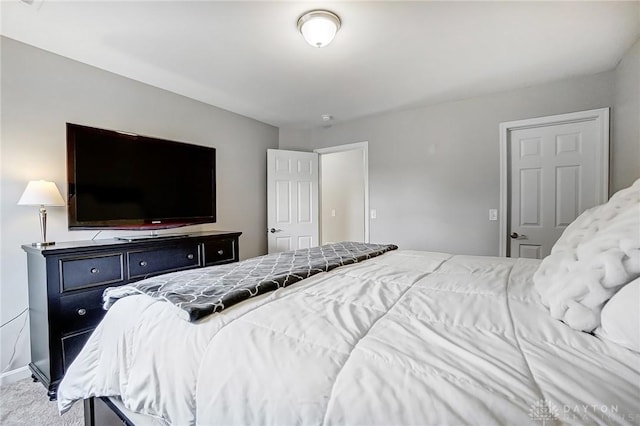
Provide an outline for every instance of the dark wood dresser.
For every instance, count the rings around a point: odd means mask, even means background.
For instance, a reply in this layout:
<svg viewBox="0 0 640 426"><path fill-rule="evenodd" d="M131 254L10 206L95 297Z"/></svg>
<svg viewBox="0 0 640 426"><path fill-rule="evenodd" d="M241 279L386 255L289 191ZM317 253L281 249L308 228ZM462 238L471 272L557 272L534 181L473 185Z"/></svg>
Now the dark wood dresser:
<svg viewBox="0 0 640 426"><path fill-rule="evenodd" d="M55 399L57 387L65 372L105 313L102 307L102 293L106 288L124 285L158 274L235 262L239 260L239 232L212 231L179 235L160 235L154 238L131 241L111 239L57 243L51 246L39 248L28 245L21 246L27 254L31 350L31 361L29 365L34 379L42 382L47 389L50 399Z"/></svg>

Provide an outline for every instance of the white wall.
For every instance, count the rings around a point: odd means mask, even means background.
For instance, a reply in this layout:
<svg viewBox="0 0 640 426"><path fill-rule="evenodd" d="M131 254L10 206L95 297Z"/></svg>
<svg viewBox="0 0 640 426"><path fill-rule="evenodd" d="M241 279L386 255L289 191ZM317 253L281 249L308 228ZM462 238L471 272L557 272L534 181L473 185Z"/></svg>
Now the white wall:
<svg viewBox="0 0 640 426"><path fill-rule="evenodd" d="M499 122L613 106L615 73L611 71L591 76L573 78L553 83L464 100L380 115L312 131L304 141L305 132L280 130L280 149L309 150L367 140L369 144L369 173L370 209L377 209L377 219L370 221L370 242L396 243L402 248L488 255L498 255L498 222L488 221L488 209L498 208L499 192Z"/></svg>
<svg viewBox="0 0 640 426"><path fill-rule="evenodd" d="M325 244L330 242L349 241L355 241L364 242L365 227L364 220L364 189L364 161L362 148L340 152L321 154L320 158L321 178L321 243ZM336 215L331 215L333 210Z"/></svg>
<svg viewBox="0 0 640 426"><path fill-rule="evenodd" d="M240 241L241 258L246 258L266 253L266 149L278 147L278 128L61 57L6 38L1 38L2 91L1 106L1 185L0 230L1 234L0 316L3 323L17 314L27 306L26 256L19 245L39 240L37 209L15 205L28 180L46 179L55 181L64 196L66 192L66 144L65 123L70 122L108 129L125 130L141 134L211 146L217 148L217 224L188 228L183 230L215 229L243 231ZM15 359L8 365L18 334L26 319L24 315L0 330L0 366L2 372L26 365L29 361L28 324L18 340ZM93 237L97 232L67 230L66 212L65 208L49 208L48 237L52 241L81 240ZM111 238L115 232L103 232L98 238Z"/></svg>
<svg viewBox="0 0 640 426"><path fill-rule="evenodd" d="M638 40L625 55L615 70L615 89L614 106L612 116L612 123L611 188L611 193L631 185L636 179L640 178L640 40Z"/></svg>

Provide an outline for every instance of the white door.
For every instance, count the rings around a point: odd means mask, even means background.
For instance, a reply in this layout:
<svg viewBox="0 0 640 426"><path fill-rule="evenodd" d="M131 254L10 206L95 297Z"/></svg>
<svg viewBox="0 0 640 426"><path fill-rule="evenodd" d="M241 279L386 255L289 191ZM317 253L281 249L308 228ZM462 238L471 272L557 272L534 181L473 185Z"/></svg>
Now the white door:
<svg viewBox="0 0 640 426"><path fill-rule="evenodd" d="M550 254L551 249L566 227L583 211L606 201L608 193L608 110L597 110L603 114L594 114L590 111L543 118L509 123L513 125L507 133L509 217L507 254L513 257L535 258L540 259Z"/></svg>
<svg viewBox="0 0 640 426"><path fill-rule="evenodd" d="M272 253L318 246L318 154L314 153L269 149L267 153L267 180L268 216L267 220L268 230L268 252Z"/></svg>

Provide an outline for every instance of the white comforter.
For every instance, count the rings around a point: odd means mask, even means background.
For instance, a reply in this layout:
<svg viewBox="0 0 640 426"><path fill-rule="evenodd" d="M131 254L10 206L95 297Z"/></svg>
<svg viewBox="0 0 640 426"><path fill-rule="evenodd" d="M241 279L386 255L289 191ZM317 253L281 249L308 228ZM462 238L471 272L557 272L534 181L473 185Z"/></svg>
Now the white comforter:
<svg viewBox="0 0 640 426"><path fill-rule="evenodd" d="M95 396L120 395L128 409L163 418L176 425L278 425L311 424L374 425L541 424L553 419L572 424L640 424L640 354L570 328L551 317L533 290L531 277L539 263L533 260L464 256L398 250L367 261L314 276L295 285L244 302L195 324L182 320L170 305L141 295L124 298L113 306L67 373L58 390L59 409L66 410L74 400Z"/></svg>

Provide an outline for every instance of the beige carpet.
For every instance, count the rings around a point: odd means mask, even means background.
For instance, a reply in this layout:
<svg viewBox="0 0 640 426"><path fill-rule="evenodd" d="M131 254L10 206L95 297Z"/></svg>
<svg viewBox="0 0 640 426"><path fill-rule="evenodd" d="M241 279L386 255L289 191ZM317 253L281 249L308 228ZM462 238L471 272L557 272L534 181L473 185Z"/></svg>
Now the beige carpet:
<svg viewBox="0 0 640 426"><path fill-rule="evenodd" d="M62 416L58 414L56 401L49 401L45 387L39 383L35 383L30 379L26 379L0 387L0 425L62 426L80 426L84 424L83 405L81 401L75 403L71 409Z"/></svg>

